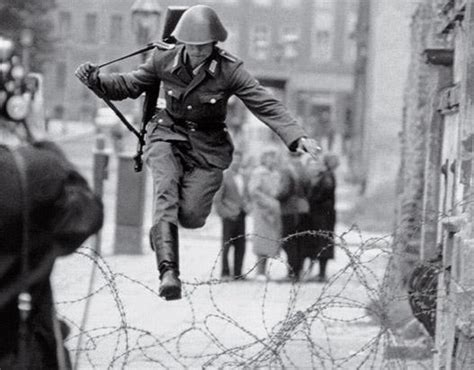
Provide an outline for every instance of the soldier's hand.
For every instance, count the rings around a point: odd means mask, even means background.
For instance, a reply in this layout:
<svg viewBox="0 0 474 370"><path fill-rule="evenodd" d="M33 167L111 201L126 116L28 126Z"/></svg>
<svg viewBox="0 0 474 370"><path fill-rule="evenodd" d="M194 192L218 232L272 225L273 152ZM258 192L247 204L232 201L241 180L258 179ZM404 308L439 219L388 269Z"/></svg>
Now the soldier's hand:
<svg viewBox="0 0 474 370"><path fill-rule="evenodd" d="M311 155L314 159L318 159L322 151L322 148L321 148L316 140L309 138L303 138L305 137L298 139L297 151L304 152L305 152Z"/></svg>
<svg viewBox="0 0 474 370"><path fill-rule="evenodd" d="M98 78L99 70L98 65L90 63L91 62L87 62L82 64L76 69L75 73L76 77L78 77L80 81L84 83L86 86L93 87L97 86L98 82Z"/></svg>

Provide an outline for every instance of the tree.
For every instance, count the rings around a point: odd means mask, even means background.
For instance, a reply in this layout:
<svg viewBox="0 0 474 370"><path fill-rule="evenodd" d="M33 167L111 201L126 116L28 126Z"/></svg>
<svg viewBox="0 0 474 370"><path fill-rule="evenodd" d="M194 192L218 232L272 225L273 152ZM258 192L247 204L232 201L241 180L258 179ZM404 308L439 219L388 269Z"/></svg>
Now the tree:
<svg viewBox="0 0 474 370"><path fill-rule="evenodd" d="M13 39L17 45L20 45L22 30L27 29L31 29L33 33L33 44L31 48L31 69L34 71L40 71L43 64L53 50L53 45L51 37L51 31L53 26L50 14L51 10L55 8L55 0L0 0L0 34Z"/></svg>

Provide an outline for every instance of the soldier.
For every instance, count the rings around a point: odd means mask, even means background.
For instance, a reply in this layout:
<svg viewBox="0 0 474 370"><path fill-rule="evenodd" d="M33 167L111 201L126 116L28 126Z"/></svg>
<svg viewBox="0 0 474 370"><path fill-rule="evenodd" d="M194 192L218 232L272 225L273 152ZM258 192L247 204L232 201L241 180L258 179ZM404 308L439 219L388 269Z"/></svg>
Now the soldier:
<svg viewBox="0 0 474 370"><path fill-rule="evenodd" d="M0 103L0 298L0 369L53 369L64 368L68 356L63 344L54 308L54 302L49 278L56 258L73 252L92 234L101 228L103 216L102 203L93 194L83 177L79 174L57 146L50 142L25 143L24 127L19 123L26 118L21 112L28 112L28 107L20 102L22 90L12 89L8 86L23 86L24 75L10 72L13 65L9 58L13 52L13 43L0 37L0 61L4 67L2 72L5 78L0 86L0 95L5 98ZM11 140L11 135L16 135L16 140Z"/></svg>
<svg viewBox="0 0 474 370"><path fill-rule="evenodd" d="M154 202L153 225L150 232L151 245L156 254L161 282L159 294L167 300L181 299L181 284L179 277L178 221L184 228L201 228L211 210L212 199L222 183L223 173L232 160L233 146L225 125L227 100L235 94L258 118L275 131L292 151L305 150L316 156L321 149L314 140L307 138L306 134L282 104L265 89L244 69L242 61L215 45L226 40L227 32L213 9L203 5L196 5L185 11L172 34L178 43L172 50L158 51L135 71L129 73L109 74L100 73L97 66L88 62L79 66L75 74L99 95L118 100L137 97L151 88L157 88L162 84L166 99L166 109L157 112L151 120L145 153L145 160L152 173L154 184Z"/></svg>

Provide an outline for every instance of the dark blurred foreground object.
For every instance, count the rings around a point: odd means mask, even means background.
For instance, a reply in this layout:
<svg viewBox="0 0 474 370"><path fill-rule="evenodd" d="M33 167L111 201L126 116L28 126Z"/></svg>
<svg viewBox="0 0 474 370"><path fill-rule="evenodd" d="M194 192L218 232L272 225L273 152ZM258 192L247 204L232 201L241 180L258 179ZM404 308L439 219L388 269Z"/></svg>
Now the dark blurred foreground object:
<svg viewBox="0 0 474 370"><path fill-rule="evenodd" d="M63 369L68 367L68 355L62 340L67 334L67 327L56 318L51 287L49 278L56 258L73 252L90 236L101 228L103 220L102 203L92 192L84 178L79 174L57 146L50 142L34 142L30 135L24 136L15 127L21 120L19 114L23 109L21 104L10 112L11 98L24 91L21 74L13 68L21 67L18 59L13 65L13 42L0 37L1 78L0 90L4 99L0 116L0 305L0 369ZM3 141L5 130L10 134L17 135L21 144L13 148ZM21 123L28 129L26 120Z"/></svg>
<svg viewBox="0 0 474 370"><path fill-rule="evenodd" d="M56 257L72 253L91 235L97 232L101 227L103 218L102 204L89 188L85 180L73 167L54 144L45 142L20 147L14 150L0 145L0 237L0 289L2 293L0 299L0 368L51 369L59 368L56 353L58 344L55 337L53 296L49 279ZM19 172L14 155L22 158L23 165Z"/></svg>
<svg viewBox="0 0 474 370"><path fill-rule="evenodd" d="M423 262L416 266L411 275L408 284L408 292L409 304L416 319L421 322L430 335L430 336L434 338L436 325L436 305L438 281L441 265L441 258L435 260Z"/></svg>

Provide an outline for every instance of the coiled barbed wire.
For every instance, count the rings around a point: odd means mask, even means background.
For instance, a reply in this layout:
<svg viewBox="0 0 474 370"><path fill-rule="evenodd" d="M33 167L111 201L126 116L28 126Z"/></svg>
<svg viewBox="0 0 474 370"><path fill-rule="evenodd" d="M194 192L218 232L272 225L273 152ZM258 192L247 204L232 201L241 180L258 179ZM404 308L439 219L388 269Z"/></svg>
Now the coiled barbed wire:
<svg viewBox="0 0 474 370"><path fill-rule="evenodd" d="M262 288L260 301L247 300L244 304L257 305L263 328L249 327L229 312L228 307L233 302L221 302L217 288L235 282L215 277L222 250L217 253L208 278L200 280L183 281L183 298L179 304L189 307L185 328L178 328L172 333L165 333L134 325L128 314L134 311L133 305L125 303L122 296L124 284L132 284L138 306L141 295L150 295L157 305L170 305L158 296L157 283L152 286L122 272L114 271L107 258L102 257L91 248L83 245L75 255L93 264L97 269L100 278L93 290L84 296L57 302L60 318L69 324L73 330L66 343L70 351L82 353L79 368L90 369L199 367L206 368L297 368L303 366L319 369L388 368L399 369L406 368L407 363L403 356L388 359L383 356L386 347L399 348L402 342L388 319L389 304L386 298L384 268L394 254L391 248L391 236L379 237L363 240L361 232L354 226L340 235L328 232L305 231L291 235L284 239L271 241L282 244L293 238L312 236L324 237L333 240L338 252L348 261L330 276L327 283L321 286L321 291L309 300L303 297L306 285L315 283L303 280L288 282L285 309L277 319L268 317L272 310L271 295L282 291L283 284L270 281L254 284ZM116 324L84 328L67 312L69 308L92 299L107 300L107 309L114 310L117 317ZM350 349L340 348L338 334L331 333L339 328L349 335L351 329L356 333L361 326L374 333L363 342L349 345ZM195 299L197 293L204 290L208 292L210 311L205 313ZM358 233L360 242L350 246L344 238L351 232ZM270 258L270 270L275 263L289 268L283 257ZM239 279L250 277L258 262L243 273ZM417 361L419 368L429 368L429 358ZM408 299L403 295L391 295L391 302ZM241 235L249 240L262 237L257 234ZM84 338L81 348L74 347L80 335ZM106 314L109 319L113 316L112 312L95 312L98 316ZM351 290L360 289L361 297L355 297ZM239 333L235 340L229 340L230 333ZM201 341L202 346L196 346L196 337Z"/></svg>

